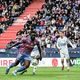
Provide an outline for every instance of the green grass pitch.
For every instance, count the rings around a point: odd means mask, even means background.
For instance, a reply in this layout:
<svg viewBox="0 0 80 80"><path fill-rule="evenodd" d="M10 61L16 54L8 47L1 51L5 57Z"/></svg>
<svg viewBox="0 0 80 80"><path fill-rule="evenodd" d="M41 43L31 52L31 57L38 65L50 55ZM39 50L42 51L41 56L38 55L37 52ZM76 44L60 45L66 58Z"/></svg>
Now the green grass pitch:
<svg viewBox="0 0 80 80"><path fill-rule="evenodd" d="M5 68L0 68L0 80L80 80L80 67L71 67L70 71L68 72L66 68L64 69L66 70L62 71L61 68L53 68L55 67L49 68L50 67L46 68L47 67L43 68L38 68L36 75L32 75L32 68L29 68L27 72L26 72L22 75L18 74L17 76L13 76L12 73L12 71L16 68L11 69L9 74L7 75L5 75Z"/></svg>

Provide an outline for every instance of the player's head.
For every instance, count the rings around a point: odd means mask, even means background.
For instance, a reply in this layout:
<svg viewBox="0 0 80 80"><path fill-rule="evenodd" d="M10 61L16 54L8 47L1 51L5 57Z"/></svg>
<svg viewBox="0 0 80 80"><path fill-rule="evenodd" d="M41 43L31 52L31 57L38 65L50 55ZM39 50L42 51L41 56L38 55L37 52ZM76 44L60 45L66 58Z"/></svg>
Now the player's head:
<svg viewBox="0 0 80 80"><path fill-rule="evenodd" d="M35 33L31 33L30 36L31 40L34 41L36 36Z"/></svg>
<svg viewBox="0 0 80 80"><path fill-rule="evenodd" d="M60 31L59 34L60 32L60 37L66 36L65 35L65 31Z"/></svg>

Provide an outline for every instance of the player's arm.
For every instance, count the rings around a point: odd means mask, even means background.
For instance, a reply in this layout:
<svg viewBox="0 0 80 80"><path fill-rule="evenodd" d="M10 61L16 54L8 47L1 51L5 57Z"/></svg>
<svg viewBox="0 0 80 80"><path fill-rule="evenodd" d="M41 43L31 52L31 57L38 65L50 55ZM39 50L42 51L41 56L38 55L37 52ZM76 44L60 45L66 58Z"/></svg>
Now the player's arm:
<svg viewBox="0 0 80 80"><path fill-rule="evenodd" d="M39 59L42 60L42 53L41 55L42 52L41 47L38 41L37 46L39 51L40 57Z"/></svg>
<svg viewBox="0 0 80 80"><path fill-rule="evenodd" d="M10 48L20 45L18 44L26 43L26 39L22 39L21 41L17 42L11 46L6 49L12 49Z"/></svg>
<svg viewBox="0 0 80 80"><path fill-rule="evenodd" d="M57 43L57 47L59 52L61 48L60 49L59 40L58 38Z"/></svg>
<svg viewBox="0 0 80 80"><path fill-rule="evenodd" d="M77 47L73 45L71 41L67 38L67 41L72 47L74 49Z"/></svg>
<svg viewBox="0 0 80 80"><path fill-rule="evenodd" d="M16 46L22 43L23 42L17 42L11 46L10 46L5 49L11 49L11 48Z"/></svg>

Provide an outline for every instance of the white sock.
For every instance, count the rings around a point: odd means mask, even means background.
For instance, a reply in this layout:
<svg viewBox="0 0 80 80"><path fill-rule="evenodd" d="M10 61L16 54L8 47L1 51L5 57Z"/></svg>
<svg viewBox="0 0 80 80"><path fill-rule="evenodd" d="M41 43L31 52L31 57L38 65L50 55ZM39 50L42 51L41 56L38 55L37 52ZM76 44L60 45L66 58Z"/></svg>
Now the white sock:
<svg viewBox="0 0 80 80"><path fill-rule="evenodd" d="M33 66L33 73L35 73L37 69L37 66Z"/></svg>
<svg viewBox="0 0 80 80"><path fill-rule="evenodd" d="M68 65L67 69L69 70L70 68Z"/></svg>
<svg viewBox="0 0 80 80"><path fill-rule="evenodd" d="M69 62L67 64L67 69L69 70L70 69Z"/></svg>

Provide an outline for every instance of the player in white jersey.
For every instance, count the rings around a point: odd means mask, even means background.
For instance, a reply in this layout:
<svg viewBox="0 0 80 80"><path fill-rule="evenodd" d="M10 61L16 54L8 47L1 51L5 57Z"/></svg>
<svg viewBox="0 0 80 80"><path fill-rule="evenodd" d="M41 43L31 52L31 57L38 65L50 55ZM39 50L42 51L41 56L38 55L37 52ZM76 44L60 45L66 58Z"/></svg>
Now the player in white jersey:
<svg viewBox="0 0 80 80"><path fill-rule="evenodd" d="M31 51L31 56L32 60L31 61L33 68L33 75L35 75L39 62L39 59L40 55L38 49L37 45L36 47L35 45L34 48L32 52Z"/></svg>
<svg viewBox="0 0 80 80"><path fill-rule="evenodd" d="M70 64L69 58L70 59L69 55L68 48L67 44L69 43L72 47L73 49L77 47L75 46L71 43L71 42L65 35L64 31L61 31L60 34L60 36L57 41L57 47L60 53L62 66L62 70L64 70L64 59L66 59L67 64L67 68L69 71L69 65L70 67L69 63Z"/></svg>

